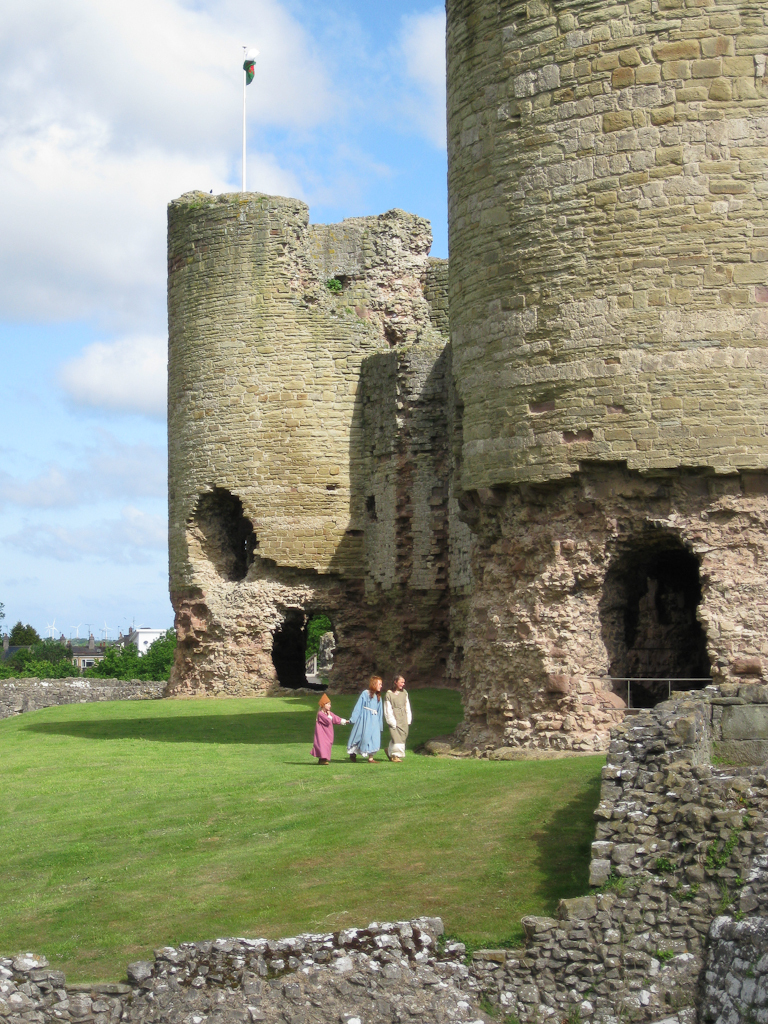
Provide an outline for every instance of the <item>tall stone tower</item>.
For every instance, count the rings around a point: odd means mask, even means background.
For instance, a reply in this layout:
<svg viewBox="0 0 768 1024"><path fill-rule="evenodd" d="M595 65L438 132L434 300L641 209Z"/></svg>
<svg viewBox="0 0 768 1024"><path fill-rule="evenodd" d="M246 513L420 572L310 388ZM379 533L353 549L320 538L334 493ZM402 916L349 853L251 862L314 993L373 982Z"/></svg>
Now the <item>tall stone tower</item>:
<svg viewBox="0 0 768 1024"><path fill-rule="evenodd" d="M636 689L636 701L655 700L672 679L761 675L768 652L768 602L765 589L768 471L768 7L729 1L636 0L626 3L562 0L447 0L451 354L463 431L460 466L466 519L475 529L475 587L465 643L464 676L470 737L503 736L505 743L589 749L602 743L624 676L659 680Z"/></svg>
<svg viewBox="0 0 768 1024"><path fill-rule="evenodd" d="M329 226L309 225L307 207L300 201L256 194L211 195L191 192L169 205L169 462L170 586L179 641L169 692L257 695L276 684L303 684L307 618L322 613L330 617L337 644L332 680L337 686L360 687L370 672L406 672L422 683L451 682L450 594L462 590L461 571L449 574L449 562L467 564L468 534L452 492L451 389L447 341L446 262L430 259L431 234L428 221L399 211Z"/></svg>

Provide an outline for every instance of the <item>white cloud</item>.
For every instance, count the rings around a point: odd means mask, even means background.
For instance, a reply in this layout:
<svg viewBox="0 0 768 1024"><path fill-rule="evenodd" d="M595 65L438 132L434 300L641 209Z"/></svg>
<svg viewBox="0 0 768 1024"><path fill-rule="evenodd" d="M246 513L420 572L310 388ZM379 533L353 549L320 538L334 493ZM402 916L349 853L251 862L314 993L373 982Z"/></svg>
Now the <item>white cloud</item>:
<svg viewBox="0 0 768 1024"><path fill-rule="evenodd" d="M442 148L446 146L446 74L445 51L445 11L440 7L428 12L404 18L401 39L401 49L405 64L406 75L416 85L419 95L411 99L408 105L412 115L432 142Z"/></svg>
<svg viewBox="0 0 768 1024"><path fill-rule="evenodd" d="M166 416L167 372L167 341L165 337L149 336L126 337L109 343L98 342L87 346L81 355L63 365L59 372L59 382L66 393L76 404L120 412L134 412L162 419Z"/></svg>
<svg viewBox="0 0 768 1024"><path fill-rule="evenodd" d="M302 129L320 123L333 106L323 69L301 27L276 0L221 0L202 9L176 0L73 0L31 0L0 6L0 189L14 200L0 206L0 315L17 318L54 319L93 317L128 328L161 322L165 280L165 203L189 189L227 191L239 177L242 38L251 39L263 52L256 81L249 88L249 119L253 125L272 123ZM259 152L259 132L251 130L254 151L249 153L249 182L263 191L299 195L300 185L269 153Z"/></svg>
<svg viewBox="0 0 768 1024"><path fill-rule="evenodd" d="M27 524L18 532L3 538L6 544L19 549L27 555L63 562L94 562L124 565L143 564L154 560L157 551L162 551L167 546L167 522L165 517L144 512L132 506L126 506L118 518L99 521L89 526L72 528L42 524Z"/></svg>
<svg viewBox="0 0 768 1024"><path fill-rule="evenodd" d="M131 444L124 443L107 434L100 434L100 446L87 449L78 465L68 467L52 462L40 473L26 480L0 470L0 507L7 506L42 509L69 508L90 504L98 500L114 500L144 497L149 498L165 497L167 470L165 451L147 443Z"/></svg>

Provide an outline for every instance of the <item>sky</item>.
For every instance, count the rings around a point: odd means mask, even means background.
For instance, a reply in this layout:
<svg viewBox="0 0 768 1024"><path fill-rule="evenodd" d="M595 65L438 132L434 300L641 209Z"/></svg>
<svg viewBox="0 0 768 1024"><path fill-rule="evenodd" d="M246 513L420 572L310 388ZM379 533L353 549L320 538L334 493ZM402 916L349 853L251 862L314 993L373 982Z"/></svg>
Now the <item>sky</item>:
<svg viewBox="0 0 768 1024"><path fill-rule="evenodd" d="M248 88L248 190L298 197L309 204L311 221L325 223L400 207L433 221L433 256L447 256L443 8L428 0L337 0L332 6L301 0L29 0L0 6L0 284L0 343L2 386L0 409L0 594L6 631L19 619L43 635L112 637L134 625L168 627L173 621L167 581L165 207L170 200L192 188L220 193L241 188L242 45L259 49L254 81Z"/></svg>

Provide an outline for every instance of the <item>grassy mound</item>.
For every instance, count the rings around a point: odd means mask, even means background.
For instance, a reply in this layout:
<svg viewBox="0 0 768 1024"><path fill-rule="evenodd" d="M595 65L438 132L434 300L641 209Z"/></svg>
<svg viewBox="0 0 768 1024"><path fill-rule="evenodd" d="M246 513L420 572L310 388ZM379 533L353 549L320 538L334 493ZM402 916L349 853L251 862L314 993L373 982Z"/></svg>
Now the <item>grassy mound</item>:
<svg viewBox="0 0 768 1024"><path fill-rule="evenodd" d="M402 764L350 764L344 756L349 727L336 727L335 762L320 768L309 756L317 701L299 698L121 702L50 708L0 722L3 780L0 790L0 953L42 952L73 981L119 979L127 962L148 956L153 947L231 935L272 937L430 914L442 916L449 932L476 946L515 942L523 914L551 912L559 898L584 893L602 757L530 762L458 761L410 755ZM413 691L412 745L452 730L461 717L459 696L451 691ZM354 698L338 697L333 710L346 718Z"/></svg>

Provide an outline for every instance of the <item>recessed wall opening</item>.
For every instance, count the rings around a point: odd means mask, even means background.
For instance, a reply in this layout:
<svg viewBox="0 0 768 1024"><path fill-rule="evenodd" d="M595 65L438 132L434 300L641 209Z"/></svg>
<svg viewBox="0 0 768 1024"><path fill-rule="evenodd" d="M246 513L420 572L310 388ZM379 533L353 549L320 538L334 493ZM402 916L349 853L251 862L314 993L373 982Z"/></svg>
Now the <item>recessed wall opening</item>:
<svg viewBox="0 0 768 1024"><path fill-rule="evenodd" d="M200 496L192 520L199 530L204 553L223 579L236 581L244 579L253 560L258 541L250 521L244 514L242 502L238 496L223 488L216 487L211 491Z"/></svg>
<svg viewBox="0 0 768 1024"><path fill-rule="evenodd" d="M279 682L283 687L294 689L307 686L305 667L306 627L306 617L304 612L299 610L289 610L282 623L273 633L272 659Z"/></svg>
<svg viewBox="0 0 768 1024"><path fill-rule="evenodd" d="M275 631L273 637L272 658L278 680L282 686L293 689L301 687L323 690L327 687L327 674L332 667L335 644L332 622L325 613L314 613L308 618L304 610L294 609L288 611L283 622Z"/></svg>
<svg viewBox="0 0 768 1024"><path fill-rule="evenodd" d="M670 679L673 690L702 688L710 679L710 666L706 648L706 635L695 613L702 597L698 558L673 534L661 532L646 534L626 543L607 573L600 605L602 636L609 655L610 675L616 680L631 679L631 706L651 707L668 697ZM623 697L627 698L627 683L616 681L613 688Z"/></svg>

